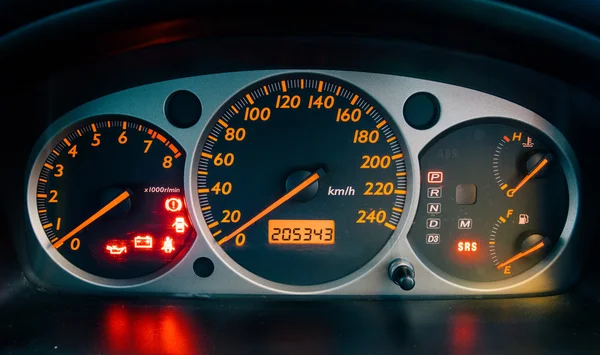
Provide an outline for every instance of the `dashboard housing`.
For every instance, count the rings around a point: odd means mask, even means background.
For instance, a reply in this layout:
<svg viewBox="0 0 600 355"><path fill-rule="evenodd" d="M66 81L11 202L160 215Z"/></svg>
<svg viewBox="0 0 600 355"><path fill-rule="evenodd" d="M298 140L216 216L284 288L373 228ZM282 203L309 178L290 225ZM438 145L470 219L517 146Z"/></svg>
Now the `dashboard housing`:
<svg viewBox="0 0 600 355"><path fill-rule="evenodd" d="M27 190L28 212L34 233L29 230L27 241L28 259L37 261L30 267L42 285L73 292L112 293L148 293L208 297L227 295L352 296L356 297L391 296L416 297L424 296L431 297L497 295L547 294L566 289L581 272L579 261L582 251L577 246L578 233L574 230L579 212L579 170L575 157L566 140L558 130L535 113L508 101L480 92L456 86L408 77L360 72L317 70L290 70L255 71L216 74L171 80L128 89L86 103L67 113L50 126L36 146L30 159L31 173ZM407 168L409 172L409 190L404 214L392 238L374 259L355 272L341 279L326 284L314 286L289 286L262 279L241 268L218 247L203 219L195 190L195 170L198 163L200 139L207 124L221 106L234 94L254 82L275 75L296 72L315 72L339 78L364 89L389 112L398 126L406 144ZM559 243L548 258L527 272L504 281L485 283L463 281L431 270L415 254L406 237L415 216L421 182L418 158L423 149L436 137L452 127L474 120L485 121L485 118L505 118L533 126L545 133L554 144L569 184L569 215ZM45 158L43 149L48 142L73 123L108 114L132 116L146 120L165 131L180 143L187 155L184 186L193 224L199 235L189 252L164 269L139 279L127 280L108 280L88 274L70 265L52 246L44 234L36 212L35 191L39 172ZM182 129L172 126L164 116L165 99L176 90L188 90L196 94L203 102L203 114L198 123L190 128ZM438 98L441 108L440 121L427 131L414 129L403 120L403 102L415 92L429 92ZM408 294L389 280L387 267L396 258L403 258L412 263L418 276L415 288ZM193 262L200 257L207 257L215 262L215 272L207 279L198 279L193 270Z"/></svg>

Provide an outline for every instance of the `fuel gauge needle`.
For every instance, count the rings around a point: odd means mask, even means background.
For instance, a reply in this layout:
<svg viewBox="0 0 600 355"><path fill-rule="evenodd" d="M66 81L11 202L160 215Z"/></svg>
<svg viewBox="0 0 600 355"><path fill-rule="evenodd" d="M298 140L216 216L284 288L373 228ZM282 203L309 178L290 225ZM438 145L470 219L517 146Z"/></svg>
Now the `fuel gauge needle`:
<svg viewBox="0 0 600 355"><path fill-rule="evenodd" d="M545 243L543 239L541 242L526 250L515 255L506 261L498 265L497 268L498 270L534 252L544 247Z"/></svg>
<svg viewBox="0 0 600 355"><path fill-rule="evenodd" d="M52 245L57 249L64 244L65 240L66 241L95 221L118 205L129 197L130 195L129 191L125 191L119 195L87 219L82 223L72 230L59 240Z"/></svg>

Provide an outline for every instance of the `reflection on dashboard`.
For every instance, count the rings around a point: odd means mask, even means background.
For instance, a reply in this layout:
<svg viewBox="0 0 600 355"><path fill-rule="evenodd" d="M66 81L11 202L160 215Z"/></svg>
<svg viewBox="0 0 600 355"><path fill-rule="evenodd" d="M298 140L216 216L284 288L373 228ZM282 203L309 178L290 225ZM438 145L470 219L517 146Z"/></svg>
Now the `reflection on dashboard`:
<svg viewBox="0 0 600 355"><path fill-rule="evenodd" d="M570 282L568 272L575 250L570 247L578 214L579 194L576 163L567 141L555 127L525 108L493 96L460 87L405 77L360 72L284 70L225 73L159 82L102 97L72 110L50 126L32 153L27 199L31 225L29 254L36 274L46 283L64 289L85 289L91 292L142 292L184 295L261 295L265 294L355 296L526 294L552 291Z"/></svg>

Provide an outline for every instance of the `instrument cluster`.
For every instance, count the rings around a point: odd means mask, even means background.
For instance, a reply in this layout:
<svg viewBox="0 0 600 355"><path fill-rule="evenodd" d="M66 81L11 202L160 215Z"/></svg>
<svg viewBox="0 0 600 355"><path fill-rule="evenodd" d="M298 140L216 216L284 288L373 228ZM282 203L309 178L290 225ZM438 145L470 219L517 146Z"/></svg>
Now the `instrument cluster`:
<svg viewBox="0 0 600 355"><path fill-rule="evenodd" d="M75 108L50 125L31 152L26 194L30 228L26 237L33 271L45 284L68 291L99 293L156 293L186 296L269 295L387 296L523 295L553 292L569 284L568 270L576 260L575 229L579 213L579 173L574 153L562 133L536 113L498 97L457 86L408 77L360 72L317 70L274 70L212 74L154 83L110 94Z"/></svg>

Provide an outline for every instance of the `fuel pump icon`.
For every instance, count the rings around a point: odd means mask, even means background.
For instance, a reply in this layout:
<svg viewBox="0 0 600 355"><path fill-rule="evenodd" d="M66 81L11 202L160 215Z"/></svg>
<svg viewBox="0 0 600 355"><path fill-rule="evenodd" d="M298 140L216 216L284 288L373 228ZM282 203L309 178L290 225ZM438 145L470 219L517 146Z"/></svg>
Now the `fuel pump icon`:
<svg viewBox="0 0 600 355"><path fill-rule="evenodd" d="M528 224L529 222L529 215L527 214L519 214L519 224L521 225Z"/></svg>

